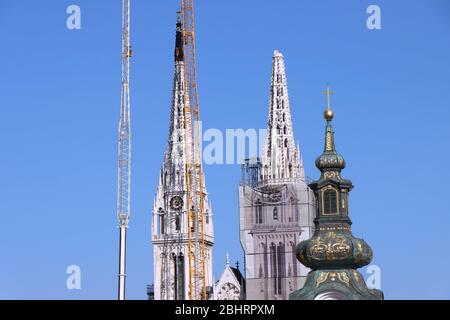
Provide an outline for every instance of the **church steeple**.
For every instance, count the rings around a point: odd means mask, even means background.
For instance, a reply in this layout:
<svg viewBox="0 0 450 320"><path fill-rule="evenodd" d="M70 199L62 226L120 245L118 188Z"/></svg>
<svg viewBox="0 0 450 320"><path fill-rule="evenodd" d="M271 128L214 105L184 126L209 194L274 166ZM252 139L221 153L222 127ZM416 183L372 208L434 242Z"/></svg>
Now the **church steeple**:
<svg viewBox="0 0 450 320"><path fill-rule="evenodd" d="M189 296L189 245L189 225L187 192L186 165L188 155L192 153L193 142L192 116L189 100L186 93L185 76L183 26L179 16L176 25L176 31L174 57L174 70L171 109L167 148L164 157L164 162L162 166L153 207L152 232L152 239L154 250L155 300L183 300ZM205 279L208 287L212 285L212 257L211 253L214 237L212 210L205 183L203 179L202 194L204 221L203 226L205 237Z"/></svg>
<svg viewBox="0 0 450 320"><path fill-rule="evenodd" d="M314 191L317 201L317 209L315 222L315 231L313 237L300 243L296 250L297 259L304 265L312 269L307 278L303 288L292 293L289 299L298 300L326 299L341 300L370 300L383 299L382 291L368 289L363 278L357 269L369 264L372 259L372 251L370 247L364 240L352 236L348 205L349 193L353 187L352 181L341 178L341 170L345 168L345 161L336 151L333 131L331 123L334 116L330 104L330 92L328 88L328 107L324 114L326 122L325 143L324 151L315 162L321 173L320 179L310 184L310 188Z"/></svg>
<svg viewBox="0 0 450 320"><path fill-rule="evenodd" d="M304 179L304 172L299 149L296 145L294 138L288 89L284 57L279 51L274 51L272 62L272 74L270 90L270 100L268 122L268 134L264 151L262 158L262 180L277 180L295 178Z"/></svg>

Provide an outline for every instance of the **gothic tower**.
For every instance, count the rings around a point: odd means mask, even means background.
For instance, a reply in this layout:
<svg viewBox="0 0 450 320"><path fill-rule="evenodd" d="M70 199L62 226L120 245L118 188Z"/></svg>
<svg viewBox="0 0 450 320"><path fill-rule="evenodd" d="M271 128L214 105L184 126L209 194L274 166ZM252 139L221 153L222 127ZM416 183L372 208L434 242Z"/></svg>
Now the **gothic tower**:
<svg viewBox="0 0 450 320"><path fill-rule="evenodd" d="M189 282L189 262L188 255L189 249L186 189L186 154L190 154L194 150L186 150L192 146L190 142L194 139L191 128L185 126L193 126L192 115L189 106L189 101L186 97L185 90L185 73L182 23L178 21L176 27L175 66L173 85L173 92L168 142L160 175L153 207L152 226L152 235L154 266L154 300L179 300L188 299ZM212 249L214 237L211 206L208 199L205 183L203 183L202 195L204 207L204 219L206 282L207 288L212 291L213 280L212 273Z"/></svg>
<svg viewBox="0 0 450 320"><path fill-rule="evenodd" d="M240 240L245 256L246 298L250 300L260 299L265 300L288 299L289 293L302 286L309 270L297 262L295 254L295 247L298 241L308 239L312 233L314 209L314 194L307 185L299 147L295 143L292 125L284 58L280 52L274 51L273 61L268 122L268 135L261 159L248 159L243 167L243 179L239 185Z"/></svg>
<svg viewBox="0 0 450 320"><path fill-rule="evenodd" d="M321 172L320 179L310 184L317 198L318 203L315 224L315 232L312 238L300 243L296 249L297 257L302 264L312 269L303 288L291 294L289 299L296 300L378 300L383 299L383 292L373 289L368 289L361 274L356 269L369 264L372 259L372 250L366 242L353 236L351 230L351 221L349 217L349 193L353 186L351 181L341 177L341 172L346 166L345 160L335 150L334 134L331 123L334 115L330 107L330 92L328 88L328 108L324 114L327 123L326 127L324 152L316 161L316 165Z"/></svg>

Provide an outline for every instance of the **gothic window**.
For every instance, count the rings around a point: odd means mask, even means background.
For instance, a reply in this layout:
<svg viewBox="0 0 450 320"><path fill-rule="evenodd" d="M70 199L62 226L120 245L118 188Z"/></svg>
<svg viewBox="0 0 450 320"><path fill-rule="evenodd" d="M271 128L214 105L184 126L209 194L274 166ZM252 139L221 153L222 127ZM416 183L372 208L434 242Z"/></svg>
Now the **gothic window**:
<svg viewBox="0 0 450 320"><path fill-rule="evenodd" d="M284 244L280 242L277 248L277 271L278 269L277 276L277 280L276 293L281 295L282 291L282 279L285 278L285 255Z"/></svg>
<svg viewBox="0 0 450 320"><path fill-rule="evenodd" d="M278 209L276 206L273 210L273 220L278 220Z"/></svg>
<svg viewBox="0 0 450 320"><path fill-rule="evenodd" d="M290 242L291 249L292 255L292 260L293 272L293 276L296 277L297 275L297 260L295 252L296 252L296 246L294 242Z"/></svg>
<svg viewBox="0 0 450 320"><path fill-rule="evenodd" d="M271 263L271 275L273 287L274 292L276 293L277 283L277 260L276 247L275 243L271 243L270 249Z"/></svg>
<svg viewBox="0 0 450 320"><path fill-rule="evenodd" d="M165 233L164 218L164 211L161 207L158 209L159 221L159 228L160 234L164 234Z"/></svg>
<svg viewBox="0 0 450 320"><path fill-rule="evenodd" d="M277 127L277 134L281 134L281 128L278 124Z"/></svg>
<svg viewBox="0 0 450 320"><path fill-rule="evenodd" d="M287 149L288 145L288 141L289 140L285 139L284 144L284 145Z"/></svg>
<svg viewBox="0 0 450 320"><path fill-rule="evenodd" d="M283 99L282 104L282 109L286 108L285 107L285 103Z"/></svg>
<svg viewBox="0 0 450 320"><path fill-rule="evenodd" d="M174 288L174 294L175 300L184 300L184 288L184 257L182 253L180 253L178 257L174 254L172 255L174 266L175 275Z"/></svg>
<svg viewBox="0 0 450 320"><path fill-rule="evenodd" d="M263 223L262 212L262 206L258 206L258 224L262 224Z"/></svg>
<svg viewBox="0 0 450 320"><path fill-rule="evenodd" d="M206 223L209 224L209 214L208 210L206 210L205 217Z"/></svg>
<svg viewBox="0 0 450 320"><path fill-rule="evenodd" d="M160 225L161 231L160 229L161 234L165 234L165 219L164 215L160 215Z"/></svg>
<svg viewBox="0 0 450 320"><path fill-rule="evenodd" d="M180 215L178 214L176 214L175 221L175 225L176 231L180 231Z"/></svg>
<svg viewBox="0 0 450 320"><path fill-rule="evenodd" d="M264 261L264 278L267 278L268 276L268 258L267 245L263 243L263 251L264 255L263 259Z"/></svg>
<svg viewBox="0 0 450 320"><path fill-rule="evenodd" d="M328 189L323 192L323 214L336 214L338 213L337 208L337 191L333 189Z"/></svg>
<svg viewBox="0 0 450 320"><path fill-rule="evenodd" d="M285 125L283 131L286 136L287 133L287 128Z"/></svg>
<svg viewBox="0 0 450 320"><path fill-rule="evenodd" d="M262 204L260 200L258 199L256 202L256 224L261 224L263 223L262 214Z"/></svg>
<svg viewBox="0 0 450 320"><path fill-rule="evenodd" d="M284 112L282 116L283 122L286 121L285 118L285 114Z"/></svg>

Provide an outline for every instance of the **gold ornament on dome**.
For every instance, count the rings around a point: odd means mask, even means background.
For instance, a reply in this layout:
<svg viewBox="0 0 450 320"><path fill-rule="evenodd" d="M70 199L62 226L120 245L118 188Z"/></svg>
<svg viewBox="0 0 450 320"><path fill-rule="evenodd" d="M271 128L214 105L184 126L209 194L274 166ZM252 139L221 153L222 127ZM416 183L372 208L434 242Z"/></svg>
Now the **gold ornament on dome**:
<svg viewBox="0 0 450 320"><path fill-rule="evenodd" d="M324 241L319 237L312 241L313 245L310 249L311 255L321 255L325 254L326 258L331 260L342 259L348 258L351 254L351 247L348 243L345 237L339 237L333 232L329 232L327 237Z"/></svg>
<svg viewBox="0 0 450 320"><path fill-rule="evenodd" d="M329 279L332 283L333 282L339 281L348 286L350 285L350 279L346 273L347 272L321 272L317 278L316 281L316 287L318 287Z"/></svg>

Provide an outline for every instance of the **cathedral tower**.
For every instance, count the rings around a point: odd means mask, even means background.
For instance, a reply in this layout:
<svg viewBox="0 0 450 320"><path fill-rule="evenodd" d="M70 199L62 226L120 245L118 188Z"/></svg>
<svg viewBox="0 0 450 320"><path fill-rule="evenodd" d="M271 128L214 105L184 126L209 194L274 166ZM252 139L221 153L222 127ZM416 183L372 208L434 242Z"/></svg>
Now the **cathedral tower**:
<svg viewBox="0 0 450 320"><path fill-rule="evenodd" d="M181 300L188 299L189 281L189 235L196 232L191 229L188 233L188 215L186 193L187 188L186 179L186 155L192 153L193 129L188 127L193 125L192 115L185 90L184 42L183 37L182 22L178 21L176 27L175 62L175 67L173 85L173 92L168 142L160 175L153 208L152 227L152 236L154 263L154 300ZM212 249L214 238L212 214L204 182L201 194L203 200L204 218L204 234L206 287L212 291L213 280L212 275Z"/></svg>
<svg viewBox="0 0 450 320"><path fill-rule="evenodd" d="M243 167L243 179L239 187L240 240L245 256L246 298L250 300L261 299L265 300L288 299L289 293L302 286L309 270L297 262L295 254L295 247L298 241L308 239L312 233L314 209L314 194L307 185L299 148L295 143L292 125L284 58L280 52L275 51L273 57L272 76L270 90L270 100L268 122L268 135L261 159L248 159Z"/></svg>
<svg viewBox="0 0 450 320"><path fill-rule="evenodd" d="M336 152L334 138L334 134L331 123L334 115L330 107L330 92L328 88L328 108L324 114L326 120L325 143L324 152L316 161L316 166L321 172L320 179L310 184L317 198L318 202L315 224L315 232L312 238L300 243L296 250L299 261L304 265L312 269L303 288L291 294L289 299L296 300L376 300L383 299L383 292L373 289L368 289L362 276L357 269L369 264L372 259L372 250L366 242L353 236L351 230L351 221L349 217L349 193L353 186L351 181L341 177L341 172L345 167L346 163L342 156Z"/></svg>

